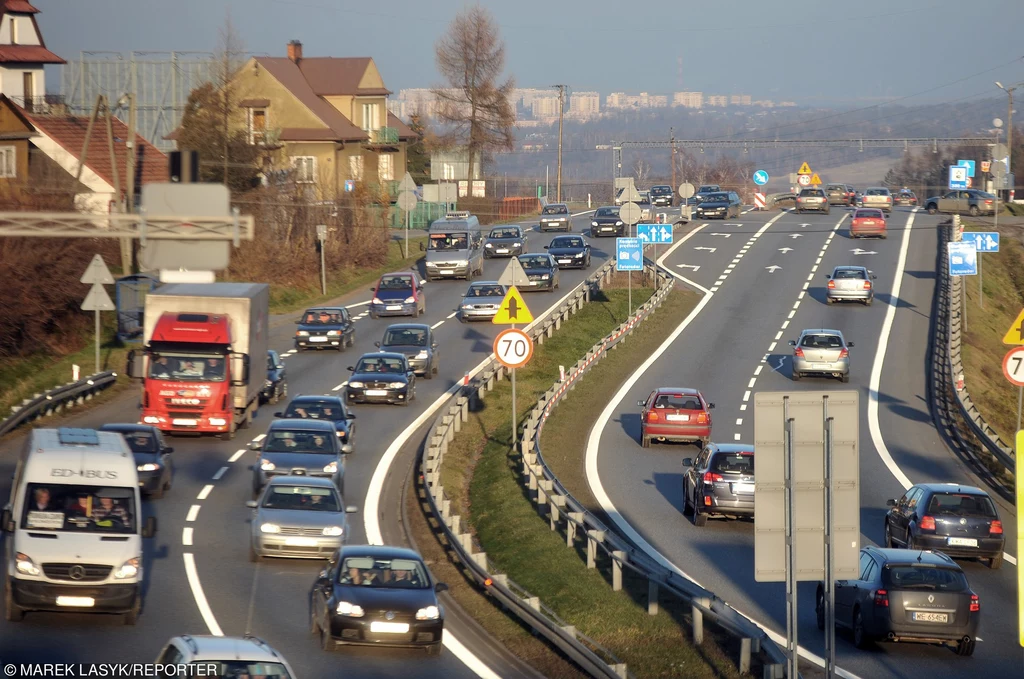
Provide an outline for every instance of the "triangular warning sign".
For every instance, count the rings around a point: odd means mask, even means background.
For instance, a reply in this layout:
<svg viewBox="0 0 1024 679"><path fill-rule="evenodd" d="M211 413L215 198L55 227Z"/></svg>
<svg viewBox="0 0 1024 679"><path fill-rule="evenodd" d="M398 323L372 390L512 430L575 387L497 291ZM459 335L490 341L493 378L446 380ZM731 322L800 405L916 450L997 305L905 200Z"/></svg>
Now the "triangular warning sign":
<svg viewBox="0 0 1024 679"><path fill-rule="evenodd" d="M1002 340L1004 344L1013 345L1024 345L1024 309L1018 315Z"/></svg>
<svg viewBox="0 0 1024 679"><path fill-rule="evenodd" d="M529 278L517 257L512 257L498 280L499 283L506 286L514 286L518 284L528 284Z"/></svg>
<svg viewBox="0 0 1024 679"><path fill-rule="evenodd" d="M534 319L521 294L515 286L511 286L502 301L499 309L492 321L493 324L526 324L531 323Z"/></svg>
<svg viewBox="0 0 1024 679"><path fill-rule="evenodd" d="M812 171L807 162L803 162L803 163L798 171L798 174L811 174Z"/></svg>
<svg viewBox="0 0 1024 679"><path fill-rule="evenodd" d="M816 174L815 172L811 178L810 183L813 185L818 185L822 183L821 179L817 173Z"/></svg>

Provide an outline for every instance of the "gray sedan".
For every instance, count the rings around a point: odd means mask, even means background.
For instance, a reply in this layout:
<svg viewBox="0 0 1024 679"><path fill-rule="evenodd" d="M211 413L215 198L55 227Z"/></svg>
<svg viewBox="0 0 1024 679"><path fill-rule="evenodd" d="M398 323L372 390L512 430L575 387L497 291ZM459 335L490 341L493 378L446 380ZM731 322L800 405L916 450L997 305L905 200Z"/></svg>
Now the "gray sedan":
<svg viewBox="0 0 1024 679"><path fill-rule="evenodd" d="M503 257L513 257L528 251L528 240L523 228L517 225L505 225L492 228L484 242L484 258Z"/></svg>
<svg viewBox="0 0 1024 679"><path fill-rule="evenodd" d="M870 307L873 300L874 291L872 281L877 277L863 266L837 266L831 275L825 274L828 280L826 300L827 305L839 301L858 301Z"/></svg>
<svg viewBox="0 0 1024 679"><path fill-rule="evenodd" d="M893 206L893 197L889 189L884 187L870 187L865 190L859 200L860 207L872 207L881 209L887 214L891 214Z"/></svg>
<svg viewBox="0 0 1024 679"><path fill-rule="evenodd" d="M358 511L354 506L344 507L341 495L330 479L301 476L284 476L274 478L266 487L259 500L245 503L253 510L251 525L250 560L255 561L267 556L294 558L328 558L347 541L349 533L346 514Z"/></svg>
<svg viewBox="0 0 1024 679"><path fill-rule="evenodd" d="M497 313L507 291L507 287L495 281L481 281L471 283L457 310L460 322L467 322L473 320L492 320Z"/></svg>
<svg viewBox="0 0 1024 679"><path fill-rule="evenodd" d="M832 329L805 329L798 340L788 342L794 349L792 364L792 380L799 380L805 375L819 375L838 378L845 383L849 381L850 360L848 350L855 345L846 341L841 331Z"/></svg>

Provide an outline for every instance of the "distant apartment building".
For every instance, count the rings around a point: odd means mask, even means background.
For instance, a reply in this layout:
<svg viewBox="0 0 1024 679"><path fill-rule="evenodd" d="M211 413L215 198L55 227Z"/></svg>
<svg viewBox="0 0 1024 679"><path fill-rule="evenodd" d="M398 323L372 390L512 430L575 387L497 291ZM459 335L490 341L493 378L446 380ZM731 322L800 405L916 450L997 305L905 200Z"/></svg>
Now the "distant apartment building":
<svg viewBox="0 0 1024 679"><path fill-rule="evenodd" d="M796 102L790 101L785 101L781 102L778 102L776 105L780 107L795 107L797 106Z"/></svg>
<svg viewBox="0 0 1024 679"><path fill-rule="evenodd" d="M772 108L776 105L773 101L769 100L756 100L752 102L752 105L757 106L764 108Z"/></svg>
<svg viewBox="0 0 1024 679"><path fill-rule="evenodd" d="M623 92L610 93L606 99L606 108L613 109L655 108L668 106L668 97L665 95L651 95L646 92L642 92L638 95L629 95Z"/></svg>
<svg viewBox="0 0 1024 679"><path fill-rule="evenodd" d="M570 94L569 113L572 118L582 120L600 115L600 94L597 92L577 92Z"/></svg>
<svg viewBox="0 0 1024 679"><path fill-rule="evenodd" d="M751 106L751 99L752 99L750 95L730 95L729 100L730 105Z"/></svg>
<svg viewBox="0 0 1024 679"><path fill-rule="evenodd" d="M538 120L553 119L558 117L559 113L559 97L550 96L540 97L536 97L532 99L531 110L533 117Z"/></svg>
<svg viewBox="0 0 1024 679"><path fill-rule="evenodd" d="M707 106L712 107L724 107L728 106L729 97L725 95L709 95L707 98Z"/></svg>
<svg viewBox="0 0 1024 679"><path fill-rule="evenodd" d="M672 107L682 107L694 109L702 109L704 102L704 97L702 92L677 92L673 94Z"/></svg>

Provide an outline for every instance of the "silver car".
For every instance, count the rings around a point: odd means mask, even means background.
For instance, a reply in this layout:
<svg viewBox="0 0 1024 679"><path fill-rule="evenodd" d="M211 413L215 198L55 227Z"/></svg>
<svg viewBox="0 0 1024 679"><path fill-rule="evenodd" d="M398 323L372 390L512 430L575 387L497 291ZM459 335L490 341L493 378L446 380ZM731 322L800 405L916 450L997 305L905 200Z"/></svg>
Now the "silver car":
<svg viewBox="0 0 1024 679"><path fill-rule="evenodd" d="M482 281L471 283L457 310L460 322L467 322L473 320L492 320L497 313L507 291L507 287L495 281Z"/></svg>
<svg viewBox="0 0 1024 679"><path fill-rule="evenodd" d="M791 346L795 347L792 362L792 380L799 380L805 375L819 375L838 378L845 383L849 381L850 362L849 357L849 349L855 345L851 342L847 343L841 331L832 329L805 329L798 340L788 342Z"/></svg>
<svg viewBox="0 0 1024 679"><path fill-rule="evenodd" d="M826 304L832 304L838 301L858 301L869 307L873 300L874 291L872 281L878 278L863 266L837 266L831 275L825 274L828 280L826 300Z"/></svg>
<svg viewBox="0 0 1024 679"><path fill-rule="evenodd" d="M539 222L539 231L555 230L569 232L572 230L572 219L567 205L563 203L554 203L545 206L542 210Z"/></svg>
<svg viewBox="0 0 1024 679"><path fill-rule="evenodd" d="M340 493L329 479L303 476L280 476L271 480L264 490L259 500L246 502L247 506L254 509L251 524L250 561L258 561L261 557L314 558L328 558L348 541L347 514L358 511L354 506L345 507Z"/></svg>
<svg viewBox="0 0 1024 679"><path fill-rule="evenodd" d="M887 215L892 213L893 205L893 197L889 189L884 187L870 187L865 190L859 199L859 206L864 207L870 207L882 209Z"/></svg>
<svg viewBox="0 0 1024 679"><path fill-rule="evenodd" d="M830 204L829 199L824 190L815 188L806 188L801 190L795 201L795 212L799 214L810 210L819 211L827 215L830 213Z"/></svg>
<svg viewBox="0 0 1024 679"><path fill-rule="evenodd" d="M517 225L505 225L492 228L484 242L484 258L505 257L509 258L528 252L528 239L522 227Z"/></svg>

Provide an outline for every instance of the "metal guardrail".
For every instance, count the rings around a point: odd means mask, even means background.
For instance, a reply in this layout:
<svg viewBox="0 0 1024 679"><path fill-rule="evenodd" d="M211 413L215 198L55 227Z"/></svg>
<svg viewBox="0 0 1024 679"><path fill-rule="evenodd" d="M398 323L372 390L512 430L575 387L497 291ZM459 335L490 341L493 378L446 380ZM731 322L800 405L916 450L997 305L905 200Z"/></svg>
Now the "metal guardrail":
<svg viewBox="0 0 1024 679"><path fill-rule="evenodd" d="M621 590L623 566L649 579L649 613L657 614L658 591L664 590L692 604L694 638L699 644L703 636L703 616L707 616L741 639L740 670L749 671L750 653L764 651L774 667L772 676L781 676L782 651L756 626L708 591L651 561L645 554L607 528L576 501L544 464L536 440L549 411L608 350L615 347L661 304L674 285L674 279L646 263L644 274L658 281L658 291L627 320L586 354L563 381L555 384L536 405L523 429L523 475L538 505L550 508L551 529L564 525L568 547L574 547L578 528L583 528L588 547L588 567L595 567L599 548L611 557L614 590ZM471 403L482 399L508 371L492 358L469 383L454 394L429 430L420 464L429 504L454 554L466 567L469 576L508 609L593 677L631 678L626 666L610 651L579 632L506 576L498 573L463 524L462 517L451 513L451 504L440 481L441 467L448 445L469 417ZM540 343L589 300L590 291L599 287L615 270L610 261L575 289L563 304L527 328L527 332Z"/></svg>
<svg viewBox="0 0 1024 679"><path fill-rule="evenodd" d="M53 415L90 400L99 392L116 382L117 372L105 371L86 377L79 381L57 386L46 392L36 394L33 398L23 400L21 405L13 406L11 415L0 422L0 437L21 425L39 418Z"/></svg>

